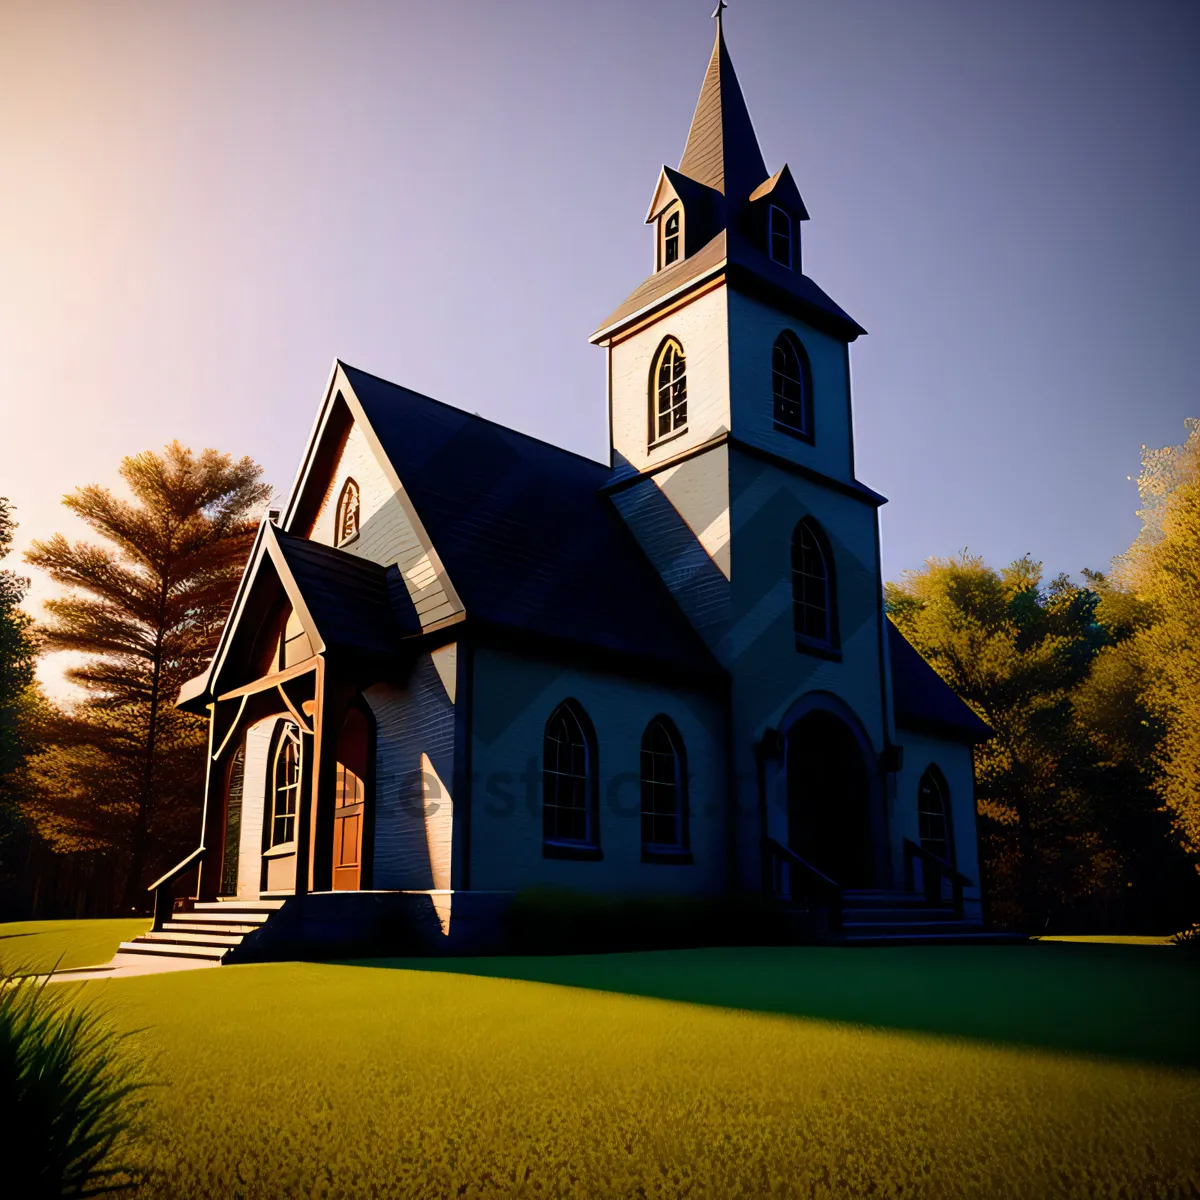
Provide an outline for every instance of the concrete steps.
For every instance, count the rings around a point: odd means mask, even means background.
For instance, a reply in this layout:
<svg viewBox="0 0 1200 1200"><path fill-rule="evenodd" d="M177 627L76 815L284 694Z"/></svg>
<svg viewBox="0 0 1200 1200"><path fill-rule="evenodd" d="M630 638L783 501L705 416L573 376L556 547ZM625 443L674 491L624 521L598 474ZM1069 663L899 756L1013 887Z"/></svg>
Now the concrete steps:
<svg viewBox="0 0 1200 1200"><path fill-rule="evenodd" d="M197 902L191 911L173 914L160 930L150 931L130 941L120 943L118 954L149 955L193 960L200 959L220 962L232 951L239 947L246 936L262 928L287 901L279 900Z"/></svg>
<svg viewBox="0 0 1200 1200"><path fill-rule="evenodd" d="M980 921L956 916L952 905L928 905L921 893L881 889L847 889L843 894L843 921L838 941L846 945L988 944L1022 942L1024 937L986 931Z"/></svg>

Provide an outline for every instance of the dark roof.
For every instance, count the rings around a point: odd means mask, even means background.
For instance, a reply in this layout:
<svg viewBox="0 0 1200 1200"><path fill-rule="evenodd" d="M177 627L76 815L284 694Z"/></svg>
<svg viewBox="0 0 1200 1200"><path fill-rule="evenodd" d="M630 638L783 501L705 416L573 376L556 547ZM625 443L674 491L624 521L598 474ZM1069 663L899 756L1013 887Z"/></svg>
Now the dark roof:
<svg viewBox="0 0 1200 1200"><path fill-rule="evenodd" d="M897 726L943 733L971 742L985 740L994 734L991 727L974 713L907 640L889 619L887 623L891 669L894 712Z"/></svg>
<svg viewBox="0 0 1200 1200"><path fill-rule="evenodd" d="M758 283L794 298L810 313L814 324L850 341L866 331L860 325L807 276L772 261L763 251L741 236L730 237L723 229L696 253L650 276L602 322L593 336L594 341L604 332L710 272L714 273L725 267L732 267L740 279Z"/></svg>
<svg viewBox="0 0 1200 1200"><path fill-rule="evenodd" d="M727 196L745 198L768 174L738 80L724 42L722 23L718 19L716 37L679 168L684 175Z"/></svg>
<svg viewBox="0 0 1200 1200"><path fill-rule="evenodd" d="M422 627L397 568L387 568L366 559L277 529L273 530L288 568L326 645L374 656L396 655L400 637L419 634Z"/></svg>
<svg viewBox="0 0 1200 1200"><path fill-rule="evenodd" d="M428 533L469 616L517 631L558 638L704 672L719 672L714 660L600 488L611 477L608 467L342 364L345 374Z"/></svg>

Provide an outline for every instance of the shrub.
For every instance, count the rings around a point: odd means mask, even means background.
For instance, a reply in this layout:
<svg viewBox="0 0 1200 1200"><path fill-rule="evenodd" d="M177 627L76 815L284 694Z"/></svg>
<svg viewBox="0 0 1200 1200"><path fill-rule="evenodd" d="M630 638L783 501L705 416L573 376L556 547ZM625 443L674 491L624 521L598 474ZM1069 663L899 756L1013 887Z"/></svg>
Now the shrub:
<svg viewBox="0 0 1200 1200"><path fill-rule="evenodd" d="M6 1195L32 1200L63 1196L88 1196L127 1189L137 1183L129 1169L118 1160L135 1127L143 1084L136 1076L135 1066L121 1052L121 1037L110 1029L93 1006L70 1003L61 984L50 990L45 979L0 972L0 1151Z"/></svg>
<svg viewBox="0 0 1200 1200"><path fill-rule="evenodd" d="M1187 950L1194 954L1200 955L1200 924L1195 924L1177 933L1171 938L1171 943Z"/></svg>

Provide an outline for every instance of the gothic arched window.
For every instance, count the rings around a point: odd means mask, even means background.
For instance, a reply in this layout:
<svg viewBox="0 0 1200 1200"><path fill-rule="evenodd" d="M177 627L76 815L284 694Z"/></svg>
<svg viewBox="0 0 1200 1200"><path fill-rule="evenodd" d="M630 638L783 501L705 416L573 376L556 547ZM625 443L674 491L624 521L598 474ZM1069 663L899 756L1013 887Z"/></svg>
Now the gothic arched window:
<svg viewBox="0 0 1200 1200"><path fill-rule="evenodd" d="M686 818L685 771L682 739L673 725L666 717L660 716L650 722L644 733L641 744L641 835L643 852L680 852L686 849Z"/></svg>
<svg viewBox="0 0 1200 1200"><path fill-rule="evenodd" d="M772 260L790 269L792 265L792 219L786 211L775 205L770 205L768 213L768 235L769 253Z"/></svg>
<svg viewBox="0 0 1200 1200"><path fill-rule="evenodd" d="M360 525L360 494L358 485L353 478L347 478L339 497L336 513L335 545L340 546L358 536Z"/></svg>
<svg viewBox="0 0 1200 1200"><path fill-rule="evenodd" d="M300 786L301 762L301 745L299 728L293 721L283 722L277 733L272 761L272 813L270 843L272 847L291 842L295 840L295 824Z"/></svg>
<svg viewBox="0 0 1200 1200"><path fill-rule="evenodd" d="M663 232L662 267L668 266L680 259L681 223L681 210L676 208L667 215L663 224Z"/></svg>
<svg viewBox="0 0 1200 1200"><path fill-rule="evenodd" d="M543 837L545 843L579 847L595 846L598 842L597 816L595 798L595 746L594 735L585 714L574 702L568 700L559 705L548 720L544 733L542 777L543 787Z"/></svg>
<svg viewBox="0 0 1200 1200"><path fill-rule="evenodd" d="M952 843L950 835L949 808L949 794L945 779L936 765L930 765L922 775L918 787L917 805L919 836L922 847L946 863L952 863Z"/></svg>
<svg viewBox="0 0 1200 1200"><path fill-rule="evenodd" d="M797 644L803 646L834 648L836 628L835 592L832 557L825 537L814 521L806 517L798 523L793 534L791 552L794 625Z"/></svg>
<svg viewBox="0 0 1200 1200"><path fill-rule="evenodd" d="M675 338L667 338L662 345L655 361L652 384L652 420L651 443L660 440L684 429L687 423L687 397L686 362L682 347Z"/></svg>
<svg viewBox="0 0 1200 1200"><path fill-rule="evenodd" d="M779 335L774 344L772 354L773 412L775 426L812 442L813 436L810 366L802 345L792 331L786 330Z"/></svg>

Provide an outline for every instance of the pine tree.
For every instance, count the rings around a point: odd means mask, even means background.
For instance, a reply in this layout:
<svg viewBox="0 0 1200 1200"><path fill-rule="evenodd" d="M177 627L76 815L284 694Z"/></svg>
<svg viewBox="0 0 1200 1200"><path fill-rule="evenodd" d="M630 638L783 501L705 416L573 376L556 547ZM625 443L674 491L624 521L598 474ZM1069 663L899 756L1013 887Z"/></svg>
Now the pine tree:
<svg viewBox="0 0 1200 1200"><path fill-rule="evenodd" d="M83 652L88 659L65 674L84 689L84 699L53 724L53 746L33 763L37 796L33 816L41 834L60 849L102 849L123 859L122 910L145 907L148 880L183 855L196 835L203 765L204 723L172 706L182 682L200 672L213 653L255 533L257 513L269 494L257 464L207 449L198 455L174 442L160 454L149 451L124 459L119 472L133 497L129 502L96 485L81 487L63 501L109 544L70 543L61 534L34 544L25 559L67 590L45 606L50 618L40 630L46 649Z"/></svg>
<svg viewBox="0 0 1200 1200"><path fill-rule="evenodd" d="M28 750L24 716L34 675L35 650L30 628L32 619L19 608L28 588L28 581L9 570L0 570L0 788L10 779L20 766ZM10 553L15 527L9 501L0 496L0 560Z"/></svg>

